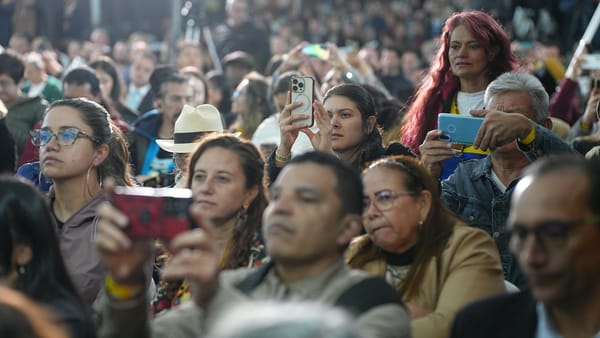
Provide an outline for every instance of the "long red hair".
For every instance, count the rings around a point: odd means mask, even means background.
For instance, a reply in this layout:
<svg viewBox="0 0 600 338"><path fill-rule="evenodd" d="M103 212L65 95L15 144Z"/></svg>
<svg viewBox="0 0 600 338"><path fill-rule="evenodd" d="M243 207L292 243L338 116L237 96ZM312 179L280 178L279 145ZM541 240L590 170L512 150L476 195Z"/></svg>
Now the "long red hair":
<svg viewBox="0 0 600 338"><path fill-rule="evenodd" d="M517 69L518 65L518 57L511 51L509 38L502 26L493 18L481 10L455 13L445 21L440 40L440 46L431 66L428 74L416 93L413 101L405 117L405 121L401 135L401 142L415 152L419 152L418 147L423 141L427 132L437 128L437 116L441 111L443 102L451 95L458 91L460 84L459 79L451 72L448 54L450 42L450 36L455 27L461 25L465 27L488 54L494 48L498 48L496 56L488 65L489 77L490 82L503 73Z"/></svg>

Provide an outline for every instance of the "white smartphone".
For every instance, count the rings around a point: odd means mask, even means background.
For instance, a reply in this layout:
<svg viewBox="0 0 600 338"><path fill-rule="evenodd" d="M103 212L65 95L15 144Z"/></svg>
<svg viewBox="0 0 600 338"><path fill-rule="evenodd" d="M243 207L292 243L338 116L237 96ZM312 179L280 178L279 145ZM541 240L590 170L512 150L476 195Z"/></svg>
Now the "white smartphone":
<svg viewBox="0 0 600 338"><path fill-rule="evenodd" d="M296 122L295 125L300 126L311 127L314 121L314 117L312 104L314 100L314 78L307 76L295 76L290 79L291 102L301 102L303 105L297 108L292 111L292 115L301 114L305 114L309 116L307 119L301 120Z"/></svg>

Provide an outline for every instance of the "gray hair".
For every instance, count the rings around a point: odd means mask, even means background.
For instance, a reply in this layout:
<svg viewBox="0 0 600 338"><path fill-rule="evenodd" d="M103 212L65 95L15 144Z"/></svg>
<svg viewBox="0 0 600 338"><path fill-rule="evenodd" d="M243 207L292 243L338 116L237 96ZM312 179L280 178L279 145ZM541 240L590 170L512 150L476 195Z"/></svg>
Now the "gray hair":
<svg viewBox="0 0 600 338"><path fill-rule="evenodd" d="M489 84L485 92L484 101L485 106L488 107L492 98L500 94L513 91L518 91L528 93L531 99L531 104L536 120L535 122L541 122L548 117L549 103L549 98L548 94L539 80L534 76L527 73L519 72L508 72L501 75Z"/></svg>
<svg viewBox="0 0 600 338"><path fill-rule="evenodd" d="M208 337L215 338L269 338L273 337L282 338L363 338L349 314L338 308L312 302L279 303L271 301L255 301L230 307L211 329Z"/></svg>

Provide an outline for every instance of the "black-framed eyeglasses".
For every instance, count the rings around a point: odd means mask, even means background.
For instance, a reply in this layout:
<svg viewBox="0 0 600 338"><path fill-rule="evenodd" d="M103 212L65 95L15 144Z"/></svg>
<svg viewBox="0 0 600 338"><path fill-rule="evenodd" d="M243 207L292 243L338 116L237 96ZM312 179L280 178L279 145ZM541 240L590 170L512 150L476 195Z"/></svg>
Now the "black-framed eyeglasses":
<svg viewBox="0 0 600 338"><path fill-rule="evenodd" d="M510 232L511 234L510 242L511 248L514 252L518 252L522 250L526 241L530 234L533 234L536 241L544 250L549 251L558 250L564 248L573 230L580 226L600 223L600 216L590 216L583 219L570 221L552 220L540 223L532 229L518 223L512 224Z"/></svg>
<svg viewBox="0 0 600 338"><path fill-rule="evenodd" d="M55 133L47 129L40 129L34 130L30 132L32 142L34 146L44 146L49 143L52 137L56 137L57 143L61 146L69 146L73 144L79 137L84 137L89 139L96 144L100 143L99 139L84 132L76 128L71 127L62 129Z"/></svg>
<svg viewBox="0 0 600 338"><path fill-rule="evenodd" d="M385 211L391 209L394 205L397 198L403 196L413 196L417 195L413 192L397 192L389 189L385 189L374 193L373 196L373 200L369 197L364 197L363 202L364 207L364 211L368 210L373 203L379 211Z"/></svg>

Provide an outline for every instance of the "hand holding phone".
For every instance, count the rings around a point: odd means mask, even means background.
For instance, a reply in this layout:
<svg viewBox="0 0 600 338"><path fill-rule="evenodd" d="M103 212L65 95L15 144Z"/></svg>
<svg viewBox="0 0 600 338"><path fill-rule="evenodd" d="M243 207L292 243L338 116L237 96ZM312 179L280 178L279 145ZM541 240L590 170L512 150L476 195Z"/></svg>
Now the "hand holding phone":
<svg viewBox="0 0 600 338"><path fill-rule="evenodd" d="M329 49L326 44L308 44L302 48L302 53L311 57L323 60L325 60L329 59L330 53Z"/></svg>
<svg viewBox="0 0 600 338"><path fill-rule="evenodd" d="M160 239L168 243L181 232L187 231L195 227L189 216L189 208L192 202L192 193L190 189L165 188L159 189L144 187L116 187L111 197L113 205L129 218L129 224L123 230L131 239Z"/></svg>
<svg viewBox="0 0 600 338"><path fill-rule="evenodd" d="M467 115L444 113L440 113L438 116L438 129L442 130L443 134L439 138L439 140L466 145L472 145L480 128L483 121L483 118Z"/></svg>
<svg viewBox="0 0 600 338"><path fill-rule="evenodd" d="M314 113L312 104L314 100L314 80L312 77L304 76L295 76L290 79L291 102L299 102L303 104L291 112L292 115L304 114L310 116L306 119L295 122L296 127L297 126L311 127L314 122Z"/></svg>

